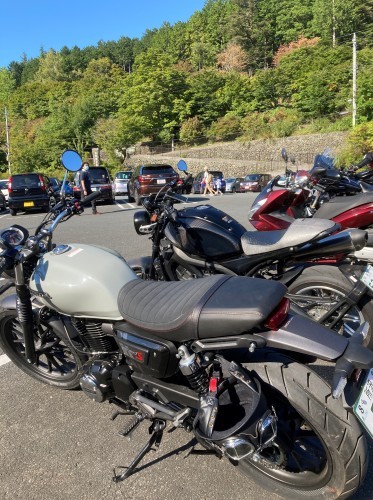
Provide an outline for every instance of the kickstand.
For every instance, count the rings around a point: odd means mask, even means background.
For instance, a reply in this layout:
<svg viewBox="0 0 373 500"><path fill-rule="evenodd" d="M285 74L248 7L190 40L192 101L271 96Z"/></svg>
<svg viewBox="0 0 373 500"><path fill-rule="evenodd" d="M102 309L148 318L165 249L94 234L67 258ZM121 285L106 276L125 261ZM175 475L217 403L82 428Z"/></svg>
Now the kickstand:
<svg viewBox="0 0 373 500"><path fill-rule="evenodd" d="M130 464L128 467L120 467L126 469L125 472L119 475L116 474L116 470L114 468L113 482L119 482L123 481L127 478L134 473L136 467L139 463L144 457L151 449L154 444L156 449L158 448L161 442L163 435L163 431L166 425L164 421L156 419L149 428L149 433L151 433L151 436L149 440Z"/></svg>

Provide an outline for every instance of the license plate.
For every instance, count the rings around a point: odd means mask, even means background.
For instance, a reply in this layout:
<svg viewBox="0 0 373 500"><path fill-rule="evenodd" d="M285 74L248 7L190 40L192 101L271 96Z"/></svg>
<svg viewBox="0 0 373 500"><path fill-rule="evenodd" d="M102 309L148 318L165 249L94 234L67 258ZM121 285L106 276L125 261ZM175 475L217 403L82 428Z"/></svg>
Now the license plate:
<svg viewBox="0 0 373 500"><path fill-rule="evenodd" d="M353 408L354 413L373 439L373 367L367 374L364 382L358 399Z"/></svg>
<svg viewBox="0 0 373 500"><path fill-rule="evenodd" d="M34 202L32 201L27 201L29 202L24 202L24 207L32 207L34 206Z"/></svg>
<svg viewBox="0 0 373 500"><path fill-rule="evenodd" d="M373 291L373 266L372 266L368 264L365 269L360 278L360 279L369 289Z"/></svg>
<svg viewBox="0 0 373 500"><path fill-rule="evenodd" d="M92 190L92 192L94 192L98 190L98 188L93 187Z"/></svg>
<svg viewBox="0 0 373 500"><path fill-rule="evenodd" d="M165 184L166 182L166 180L164 179L158 179L157 182L157 184Z"/></svg>

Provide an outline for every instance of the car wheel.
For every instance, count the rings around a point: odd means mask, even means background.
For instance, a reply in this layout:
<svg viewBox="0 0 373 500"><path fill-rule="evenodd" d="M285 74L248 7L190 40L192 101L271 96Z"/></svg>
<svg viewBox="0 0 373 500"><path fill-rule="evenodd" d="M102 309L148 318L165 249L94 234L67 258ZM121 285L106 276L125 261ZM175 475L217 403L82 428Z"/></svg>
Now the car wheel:
<svg viewBox="0 0 373 500"><path fill-rule="evenodd" d="M10 215L12 216L16 216L17 211L13 209L10 209Z"/></svg>
<svg viewBox="0 0 373 500"><path fill-rule="evenodd" d="M140 206L141 204L141 198L139 194L137 188L134 193L134 196L136 205Z"/></svg>
<svg viewBox="0 0 373 500"><path fill-rule="evenodd" d="M131 196L129 189L128 192L128 202L130 202L130 203L135 201L135 200L132 195Z"/></svg>

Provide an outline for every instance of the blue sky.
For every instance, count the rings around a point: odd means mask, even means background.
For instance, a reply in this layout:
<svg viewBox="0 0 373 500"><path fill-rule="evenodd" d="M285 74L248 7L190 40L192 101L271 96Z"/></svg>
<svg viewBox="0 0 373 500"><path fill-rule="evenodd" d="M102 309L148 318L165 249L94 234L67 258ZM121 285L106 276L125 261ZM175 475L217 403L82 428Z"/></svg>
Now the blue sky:
<svg viewBox="0 0 373 500"><path fill-rule="evenodd" d="M194 12L203 8L206 0L8 0L2 0L0 8L1 17L0 36L0 67L7 67L10 62L14 61L21 62L24 53L28 59L39 56L41 47L46 51L52 48L58 52L64 45L70 48L76 45L81 48L90 45L95 45L100 41L118 40L122 36L141 38L147 29L159 28L165 22L169 22L173 25L178 21L187 21Z"/></svg>

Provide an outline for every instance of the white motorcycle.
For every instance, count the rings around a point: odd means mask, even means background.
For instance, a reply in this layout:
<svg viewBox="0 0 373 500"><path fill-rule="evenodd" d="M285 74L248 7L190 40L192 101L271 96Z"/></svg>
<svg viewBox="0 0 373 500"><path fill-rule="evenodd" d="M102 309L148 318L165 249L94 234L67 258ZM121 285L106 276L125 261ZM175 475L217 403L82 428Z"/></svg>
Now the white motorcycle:
<svg viewBox="0 0 373 500"><path fill-rule="evenodd" d="M1 270L10 279L0 292L15 286L15 293L2 300L3 310L0 314L0 346L13 362L27 374L43 382L65 389L80 388L96 402L110 401L118 407L116 414L133 414L133 420L122 432L123 436L131 434L143 421L149 422L150 439L125 471L114 475L114 481L126 480L152 446L159 447L165 427L181 428L194 434L195 440L204 450L228 461L265 488L288 498L298 499L300 495L321 498L346 498L358 489L364 479L368 461L367 433L373 434L373 406L364 403L371 397L373 380L373 353L362 346L367 325L360 326L349 340L305 317L291 314L284 284L277 282L237 276L216 275L205 279L170 282L139 279L120 254L101 247L81 244L53 245L52 236L58 224L83 211L82 202L62 197L31 237L23 227L14 225L0 232ZM334 362L334 379L331 387L308 366L306 362L316 358ZM65 151L61 160L69 171L77 171L81 164L81 157L74 151ZM94 193L82 201L86 204L101 193Z"/></svg>

